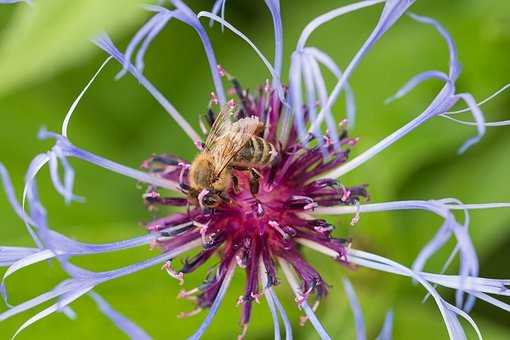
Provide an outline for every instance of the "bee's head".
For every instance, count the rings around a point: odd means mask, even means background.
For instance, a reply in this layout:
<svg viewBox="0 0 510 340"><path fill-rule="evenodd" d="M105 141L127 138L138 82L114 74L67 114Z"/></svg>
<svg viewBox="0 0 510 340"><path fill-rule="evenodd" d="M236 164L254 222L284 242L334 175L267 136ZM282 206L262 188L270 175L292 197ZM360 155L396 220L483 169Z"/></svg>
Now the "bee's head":
<svg viewBox="0 0 510 340"><path fill-rule="evenodd" d="M208 189L203 189L198 195L197 197L199 205L203 207L210 208L216 208L222 203L223 199L220 194L220 192L207 190Z"/></svg>

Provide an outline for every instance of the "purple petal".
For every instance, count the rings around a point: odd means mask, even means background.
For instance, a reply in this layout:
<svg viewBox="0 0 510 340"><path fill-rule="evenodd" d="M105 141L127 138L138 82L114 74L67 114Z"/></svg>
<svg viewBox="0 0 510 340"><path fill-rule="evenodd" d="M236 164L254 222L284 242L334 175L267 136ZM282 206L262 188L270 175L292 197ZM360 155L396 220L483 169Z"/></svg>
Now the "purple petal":
<svg viewBox="0 0 510 340"><path fill-rule="evenodd" d="M32 228L33 222L29 216L25 213L23 207L18 203L11 180L9 174L7 170L1 162L0 165L0 174L7 197L8 201L13 209L16 213L25 223L27 230L34 241L39 248L43 246L39 238L35 232ZM44 164L47 160L46 155L40 155L35 158L39 160ZM33 161L31 164L35 163Z"/></svg>
<svg viewBox="0 0 510 340"><path fill-rule="evenodd" d="M449 55L449 79L454 82L458 77L460 73L460 65L458 61L458 55L457 51L456 46L452 38L446 29L437 21L431 18L410 13L409 16L415 20L421 23L432 25L444 39L448 45Z"/></svg>
<svg viewBox="0 0 510 340"><path fill-rule="evenodd" d="M446 82L450 80L445 73L440 71L433 70L431 71L426 71L415 76L408 81L403 87L398 90L396 94L386 100L385 103L388 103L392 101L400 98L404 96L417 86L423 82L430 79L437 79L442 80Z"/></svg>
<svg viewBox="0 0 510 340"><path fill-rule="evenodd" d="M147 79L138 69L131 65L124 55L117 49L109 37L104 35L94 39L94 43L118 61L122 65L128 64L128 70L138 81L158 102L170 115L190 138L191 138L193 142L201 140L199 136L191 126L180 114L174 107L153 84L148 81Z"/></svg>
<svg viewBox="0 0 510 340"><path fill-rule="evenodd" d="M329 55L318 49L313 47L307 47L304 52L311 54L313 60L323 65L339 80L342 76L342 72ZM354 94L348 82L347 81L345 86L346 100L346 108L348 123L348 127L353 128L354 127L355 117L356 112L355 105ZM328 129L330 129L331 121L335 125L334 119L329 109L321 112L322 116L319 115L317 124L320 124L324 116L328 124ZM326 94L325 100L321 100L321 107L326 107L327 99L328 99ZM321 83L325 83L322 75L319 79Z"/></svg>
<svg viewBox="0 0 510 340"><path fill-rule="evenodd" d="M281 88L281 81L280 83L282 69L283 47L283 34L282 21L280 11L280 5L279 0L265 0L265 3L269 10L271 14L273 22L275 38L274 66L275 77L273 77L273 87L279 89Z"/></svg>
<svg viewBox="0 0 510 340"><path fill-rule="evenodd" d="M162 30L166 25L168 21L172 19L173 15L172 13L166 13L163 17L147 35L143 41L136 55L135 62L136 67L142 72L144 68L144 58L146 53L152 42L155 38Z"/></svg>
<svg viewBox="0 0 510 340"><path fill-rule="evenodd" d="M464 276L474 276L478 275L478 260L477 255L469 235L468 227L469 221L469 215L467 210L470 208L492 208L508 206L503 204L489 204L481 206L475 205L464 205L457 200L451 199L445 199L436 201L401 201L360 205L359 207L348 206L325 208L319 208L313 213L320 214L342 214L359 212L360 213L400 210L424 210L429 211L443 218L444 222L442 226L437 232L435 236L426 244L417 257L413 264L413 270L421 272L429 258L442 248L453 235L456 237L461 262L460 273ZM463 209L465 213L465 218L464 225L459 224L455 219L455 216L451 213L450 209ZM463 305L462 290L457 293L457 304L459 307ZM465 308L467 308L473 303L472 299L466 303Z"/></svg>
<svg viewBox="0 0 510 340"><path fill-rule="evenodd" d="M385 2L384 8L377 24L369 37L365 42L346 68L344 72L332 91L325 107L322 108L322 111L328 111L336 101L341 91L344 87L348 79L363 57L382 36L402 15L414 2L414 0L389 0ZM343 7L345 8L350 6L349 11L355 10L378 3L377 1L363 1L358 3ZM311 32L305 28L305 30L300 38L300 41L297 46L303 48L308 36ZM331 20L334 16L324 21L319 21L316 25L320 25L327 21Z"/></svg>
<svg viewBox="0 0 510 340"><path fill-rule="evenodd" d="M290 322L287 316L284 308L281 304L277 296L274 292L272 287L271 287L266 290L270 296L276 307L284 324L286 335L286 340L291 340L293 339L292 332L292 327Z"/></svg>
<svg viewBox="0 0 510 340"><path fill-rule="evenodd" d="M215 21L219 22L242 39L253 49L262 61L273 77L274 78L278 78L272 66L268 60L263 54L249 38L239 30L225 20L212 13L206 11L202 11L197 14L197 18L205 17Z"/></svg>
<svg viewBox="0 0 510 340"><path fill-rule="evenodd" d="M223 281L215 299L210 309L206 318L203 322L199 328L189 339L192 340L196 340L200 339L211 323L218 310L225 295L231 280L235 271L235 264L231 263L229 268Z"/></svg>
<svg viewBox="0 0 510 340"><path fill-rule="evenodd" d="M102 313L112 320L115 325L133 340L147 340L152 339L145 331L121 314L112 308L110 304L103 298L98 294L94 292L90 292L89 295L95 302Z"/></svg>
<svg viewBox="0 0 510 340"><path fill-rule="evenodd" d="M322 340L331 340L331 338L319 320L314 312L310 307L306 301L301 301L300 306L315 329L317 333ZM301 291L299 285L291 267L290 266L287 261L283 260L282 258L278 258L279 263L282 270L289 284L297 298L300 298Z"/></svg>
<svg viewBox="0 0 510 340"><path fill-rule="evenodd" d="M348 298L350 306L354 316L356 333L356 340L366 340L366 331L364 323L363 315L360 304L359 304L357 296L351 283L345 276L343 279L344 290Z"/></svg>
<svg viewBox="0 0 510 340"><path fill-rule="evenodd" d="M60 311L68 305L77 299L91 290L94 286L85 286L73 291L69 292L62 295L58 302L38 313L29 319L20 326L15 333L12 338L14 339L19 333L34 323L51 314L57 311Z"/></svg>
<svg viewBox="0 0 510 340"><path fill-rule="evenodd" d="M0 267L4 267L9 266L22 258L26 257L38 252L38 248L16 247L0 246Z"/></svg>
<svg viewBox="0 0 510 340"><path fill-rule="evenodd" d="M220 75L217 67L218 65L211 43L207 34L194 12L180 0L170 0L173 5L179 10L175 14L176 18L192 27L197 33L203 45L209 64L213 80L220 105L224 105L226 103L226 99Z"/></svg>
<svg viewBox="0 0 510 340"><path fill-rule="evenodd" d="M108 57L101 65L99 68L86 85L77 97L73 102L67 112L62 125L62 135L67 138L68 137L67 132L70 120L76 108L84 94L86 93L89 87L90 87L97 77L112 58L113 57Z"/></svg>
<svg viewBox="0 0 510 340"><path fill-rule="evenodd" d="M141 42L145 43L148 38L150 41L156 36L168 21L171 17L171 13L160 12L152 17L136 32L134 36L129 43L124 54L125 58L125 62L122 69L116 76L117 80L122 77L128 72L128 68L131 60L131 57L137 47ZM138 53L137 56L137 61L136 65L137 69L141 72L143 71L143 56L148 46L147 45L141 55L141 65L138 64ZM148 35L152 35L151 36L150 40Z"/></svg>
<svg viewBox="0 0 510 340"><path fill-rule="evenodd" d="M380 333L379 334L376 339L377 340L392 340L393 336L392 337L393 326L394 312L390 310L386 315L383 326Z"/></svg>
<svg viewBox="0 0 510 340"><path fill-rule="evenodd" d="M324 80L318 62L312 57L308 56L307 61L310 65L314 83L316 87L320 103L323 105L327 102L327 92ZM328 129L328 133L330 134L336 149L340 148L339 142L339 138L335 121L331 115L327 114L325 115ZM350 117L351 113L353 113L348 111L347 115L349 120L353 120L353 117ZM318 126L320 123L320 118L319 116L315 122L318 122Z"/></svg>
<svg viewBox="0 0 510 340"><path fill-rule="evenodd" d="M40 134L42 138L55 138L57 142L53 149L60 153L64 157L68 157L70 156L78 158L106 169L135 179L139 181L175 191L179 191L179 184L175 182L140 171L122 165L101 157L79 148L70 143L66 138L56 134L43 131Z"/></svg>
<svg viewBox="0 0 510 340"><path fill-rule="evenodd" d="M477 127L478 135L469 139L463 144L459 150L460 154L464 153L467 149L476 143L479 142L485 133L485 120L483 115L472 95L466 93L461 94L456 95L466 102L471 111Z"/></svg>
<svg viewBox="0 0 510 340"><path fill-rule="evenodd" d="M268 281L268 276L266 273L266 268L263 263L261 263L259 272L261 284L272 318L273 322L274 332L274 336L275 340L281 340L280 329L278 314L276 305L273 298L274 293L270 291L271 288Z"/></svg>
<svg viewBox="0 0 510 340"><path fill-rule="evenodd" d="M31 5L32 4L32 0L0 0L0 4L12 4L17 3L24 2Z"/></svg>
<svg viewBox="0 0 510 340"><path fill-rule="evenodd" d="M290 101L293 113L294 113L296 128L298 132L298 136L301 141L304 141L306 138L306 131L304 114L303 110L302 95L301 76L302 60L302 55L298 52L293 52L291 59L291 64L289 74L289 91Z"/></svg>

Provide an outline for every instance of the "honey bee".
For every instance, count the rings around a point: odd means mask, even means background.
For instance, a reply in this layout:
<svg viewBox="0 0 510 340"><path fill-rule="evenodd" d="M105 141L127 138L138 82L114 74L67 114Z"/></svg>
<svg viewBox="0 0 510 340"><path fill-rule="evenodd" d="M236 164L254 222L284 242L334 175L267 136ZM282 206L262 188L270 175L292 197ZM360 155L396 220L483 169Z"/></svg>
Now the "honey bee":
<svg viewBox="0 0 510 340"><path fill-rule="evenodd" d="M265 128L257 117L247 117L233 120L234 110L231 106L226 106L220 112L215 120L207 137L202 151L191 164L189 175L191 198L201 206L210 208L214 208L228 200L226 193L232 182L237 186L237 178L231 174L233 169L246 170L251 172L250 185L251 192L255 195L258 191L258 180L260 176L255 167L265 167L271 165L278 156L276 148L270 143L257 135Z"/></svg>

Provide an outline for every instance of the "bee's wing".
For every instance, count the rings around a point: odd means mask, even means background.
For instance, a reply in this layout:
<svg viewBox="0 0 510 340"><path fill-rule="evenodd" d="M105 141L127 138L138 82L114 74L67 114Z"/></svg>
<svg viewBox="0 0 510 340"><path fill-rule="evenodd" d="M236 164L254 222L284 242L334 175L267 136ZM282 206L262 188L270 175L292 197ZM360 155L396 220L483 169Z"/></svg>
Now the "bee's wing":
<svg viewBox="0 0 510 340"><path fill-rule="evenodd" d="M224 169L228 166L239 151L241 151L246 144L257 131L260 127L261 123L257 117L246 117L248 118L243 118L235 122L231 125L230 130L223 135L215 144L212 150L215 168L215 173L218 177Z"/></svg>
<svg viewBox="0 0 510 340"><path fill-rule="evenodd" d="M219 113L214 122L207 136L205 143L205 150L212 150L214 145L217 141L220 138L228 132L233 125L232 120L233 111L234 110L225 105Z"/></svg>

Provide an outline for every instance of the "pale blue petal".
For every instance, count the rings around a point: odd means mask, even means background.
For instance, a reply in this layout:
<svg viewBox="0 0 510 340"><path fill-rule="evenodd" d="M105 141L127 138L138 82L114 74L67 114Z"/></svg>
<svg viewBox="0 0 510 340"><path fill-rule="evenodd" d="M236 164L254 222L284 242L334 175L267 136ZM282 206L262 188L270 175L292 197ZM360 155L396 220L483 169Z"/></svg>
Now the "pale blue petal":
<svg viewBox="0 0 510 340"><path fill-rule="evenodd" d="M362 311L357 296L351 283L345 276L343 279L344 290L346 294L353 313L355 323L356 335L356 340L366 340L366 332L364 320Z"/></svg>
<svg viewBox="0 0 510 340"><path fill-rule="evenodd" d="M197 340L201 338L207 329L210 325L220 306L223 300L231 280L235 269L235 265L231 264L224 278L216 297L215 298L213 303L209 310L208 315L199 328L193 335L189 337L189 340Z"/></svg>
<svg viewBox="0 0 510 340"><path fill-rule="evenodd" d="M377 340L392 340L393 336L392 337L393 326L394 312L390 310L386 315L383 326L380 333L379 334L376 339Z"/></svg>
<svg viewBox="0 0 510 340"><path fill-rule="evenodd" d="M107 301L98 294L92 291L88 294L95 302L102 313L112 320L115 325L133 340L147 340L152 339L145 331L114 309L111 306Z"/></svg>

